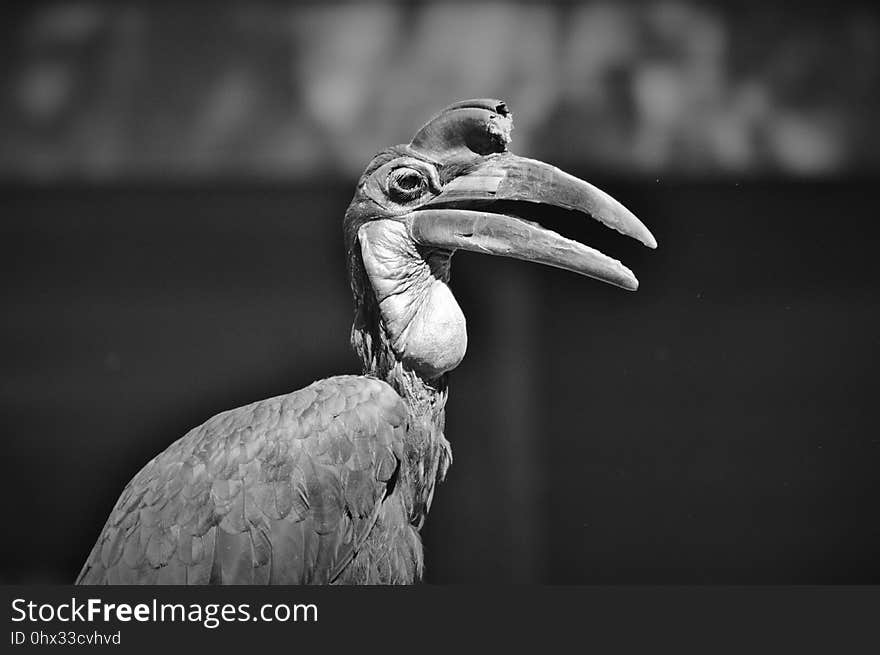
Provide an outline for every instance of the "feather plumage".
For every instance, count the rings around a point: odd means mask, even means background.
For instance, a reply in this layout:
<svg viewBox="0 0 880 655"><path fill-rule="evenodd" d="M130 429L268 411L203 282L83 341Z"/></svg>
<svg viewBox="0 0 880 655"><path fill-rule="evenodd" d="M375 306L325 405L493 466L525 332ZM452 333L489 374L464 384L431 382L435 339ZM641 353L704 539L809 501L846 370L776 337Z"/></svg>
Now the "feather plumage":
<svg viewBox="0 0 880 655"><path fill-rule="evenodd" d="M151 461L125 487L78 578L78 584L127 583L190 584L285 584L345 582L412 582L420 568L421 554L414 553L419 539L408 538L406 552L390 552L385 535L416 532L397 495L407 494L407 487L393 484L404 453L409 414L403 399L386 383L366 376L340 376L322 380L298 391L219 414L191 431Z"/></svg>

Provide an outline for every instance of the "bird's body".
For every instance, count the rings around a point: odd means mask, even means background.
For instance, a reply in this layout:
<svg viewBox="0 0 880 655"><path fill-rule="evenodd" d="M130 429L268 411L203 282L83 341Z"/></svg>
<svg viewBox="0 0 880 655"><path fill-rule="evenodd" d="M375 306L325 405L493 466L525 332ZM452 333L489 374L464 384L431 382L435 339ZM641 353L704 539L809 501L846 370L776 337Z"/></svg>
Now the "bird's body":
<svg viewBox="0 0 880 655"><path fill-rule="evenodd" d="M299 584L303 583L408 584L422 579L423 559L419 532L432 501L435 484L445 476L452 454L444 433L448 373L460 363L468 346L465 318L449 287L451 257L457 249L500 255L556 266L633 290L639 285L630 270L600 252L517 217L489 211L496 201L547 204L583 213L654 248L656 243L648 230L618 202L592 186L542 162L517 157L507 151L513 119L503 102L483 99L453 104L426 124L408 144L390 148L376 156L362 175L344 221L347 262L356 309L351 342L361 360L363 376L330 377L298 391L219 414L191 431L146 465L128 484L111 513L76 582L83 584Z"/></svg>
<svg viewBox="0 0 880 655"><path fill-rule="evenodd" d="M412 583L422 575L422 549L418 529L429 507L435 481L448 464L448 444L442 434L443 407L425 407L425 415L411 407L388 383L365 375L326 378L298 391L223 412L185 435L146 465L124 489L77 581L81 584L241 584Z"/></svg>

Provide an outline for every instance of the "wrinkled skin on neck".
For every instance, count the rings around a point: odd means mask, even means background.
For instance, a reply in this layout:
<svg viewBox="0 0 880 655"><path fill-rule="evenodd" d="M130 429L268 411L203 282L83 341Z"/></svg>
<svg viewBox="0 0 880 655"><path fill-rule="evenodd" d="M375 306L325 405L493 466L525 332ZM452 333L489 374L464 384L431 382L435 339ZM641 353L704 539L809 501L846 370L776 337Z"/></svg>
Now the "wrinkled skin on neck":
<svg viewBox="0 0 880 655"><path fill-rule="evenodd" d="M390 219L373 221L360 227L357 239L349 250L351 280L356 307L351 343L362 360L364 373L387 381L406 402L410 414L397 493L402 498L411 525L419 530L430 507L436 482L443 480L452 460L451 447L444 435L446 401L448 396L446 371L454 368L463 356L466 345L464 318L448 287L449 254L420 251L405 234L405 227L399 222ZM435 328L435 321L443 325L446 333Z"/></svg>
<svg viewBox="0 0 880 655"><path fill-rule="evenodd" d="M419 250L409 237L403 224L391 219L374 221L364 224L358 232L364 269L374 293L391 348L399 361L428 380L436 379L457 366L463 359L467 345L466 320L448 285L450 254L437 251L427 252Z"/></svg>

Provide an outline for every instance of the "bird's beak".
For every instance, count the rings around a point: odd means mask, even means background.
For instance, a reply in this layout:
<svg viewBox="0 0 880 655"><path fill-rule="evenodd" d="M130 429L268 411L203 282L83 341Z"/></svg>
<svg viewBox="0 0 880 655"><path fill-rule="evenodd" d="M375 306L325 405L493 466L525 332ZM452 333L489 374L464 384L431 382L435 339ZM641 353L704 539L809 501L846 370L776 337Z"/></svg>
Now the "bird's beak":
<svg viewBox="0 0 880 655"><path fill-rule="evenodd" d="M509 201L537 203L578 211L652 248L656 248L657 242L645 225L615 199L592 185L545 163L504 152L487 156L466 173L451 180L433 200L404 217L411 238L420 245L453 251L458 249L510 257L561 268L632 290L638 289L638 281L632 272L618 261L592 248L521 218L490 211L492 201Z"/></svg>

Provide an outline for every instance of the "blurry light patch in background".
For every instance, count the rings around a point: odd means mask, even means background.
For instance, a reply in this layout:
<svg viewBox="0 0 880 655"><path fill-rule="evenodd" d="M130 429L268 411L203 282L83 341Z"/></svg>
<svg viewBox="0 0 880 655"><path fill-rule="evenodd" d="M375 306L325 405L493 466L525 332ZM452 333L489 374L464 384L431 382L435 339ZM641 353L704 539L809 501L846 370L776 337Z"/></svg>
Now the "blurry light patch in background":
<svg viewBox="0 0 880 655"><path fill-rule="evenodd" d="M728 6L692 2L486 2L429 1L414 3L146 3L22 3L0 25L3 83L0 96L0 179L91 180L239 177L296 180L331 172L354 176L377 149L404 140L430 115L453 100L477 96L503 97L516 112L516 150L571 167L639 175L679 174L687 176L768 173L806 177L875 172L880 168L880 133L875 120L880 108L880 22L875 11L856 3L794 10L778 0Z"/></svg>

